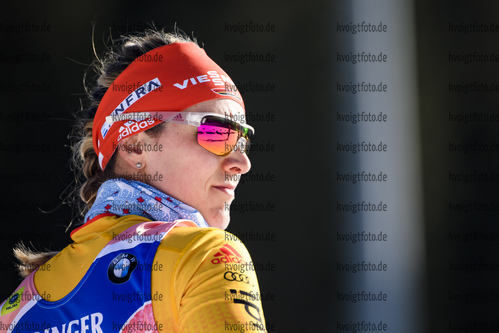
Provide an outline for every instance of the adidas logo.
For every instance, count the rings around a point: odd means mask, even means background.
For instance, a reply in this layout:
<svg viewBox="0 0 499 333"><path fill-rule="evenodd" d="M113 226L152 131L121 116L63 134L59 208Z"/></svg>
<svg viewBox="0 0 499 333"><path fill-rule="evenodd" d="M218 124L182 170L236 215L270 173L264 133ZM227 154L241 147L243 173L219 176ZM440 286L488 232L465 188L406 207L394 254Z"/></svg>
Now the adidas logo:
<svg viewBox="0 0 499 333"><path fill-rule="evenodd" d="M182 115L181 114L177 114L176 116L172 118L172 121L183 121Z"/></svg>
<svg viewBox="0 0 499 333"><path fill-rule="evenodd" d="M212 264L231 263L245 263L245 262L242 256L231 246L228 244L226 244L220 248L218 252L214 255L214 259L211 260Z"/></svg>

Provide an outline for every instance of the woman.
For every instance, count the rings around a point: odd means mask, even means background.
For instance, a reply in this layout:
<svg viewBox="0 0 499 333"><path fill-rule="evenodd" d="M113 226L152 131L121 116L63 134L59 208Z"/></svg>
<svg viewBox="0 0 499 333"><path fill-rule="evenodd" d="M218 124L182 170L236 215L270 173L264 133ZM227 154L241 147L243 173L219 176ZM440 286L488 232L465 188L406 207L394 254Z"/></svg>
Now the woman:
<svg viewBox="0 0 499 333"><path fill-rule="evenodd" d="M82 226L70 233L74 243L57 253L34 254L18 248L16 253L22 262L20 267L26 278L10 298L1 305L0 331L29 332L187 332L264 331L265 322L260 301L258 284L250 256L242 243L223 231L229 223L229 209L239 177L250 170L250 162L246 154L253 129L244 122L244 104L231 78L193 42L182 35L151 31L142 36L126 38L119 51L109 53L101 63L97 85L91 92L87 118L82 120L83 135L78 146L86 179L79 192L88 209Z"/></svg>

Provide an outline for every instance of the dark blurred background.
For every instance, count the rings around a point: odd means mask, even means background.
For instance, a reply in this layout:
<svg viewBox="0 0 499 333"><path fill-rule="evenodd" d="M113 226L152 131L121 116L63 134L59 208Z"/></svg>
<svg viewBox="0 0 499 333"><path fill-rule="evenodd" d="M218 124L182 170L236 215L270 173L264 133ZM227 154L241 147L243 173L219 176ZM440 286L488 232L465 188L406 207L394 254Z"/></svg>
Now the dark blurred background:
<svg viewBox="0 0 499 333"><path fill-rule="evenodd" d="M441 2L417 1L418 54L421 128L423 149L424 191L428 284L429 303L427 310L428 317L434 331L498 331L497 317L499 294L498 283L498 198L498 133L499 95L497 90L499 65L497 56L499 49L497 41L499 4L491 1L478 3L460 2Z"/></svg>
<svg viewBox="0 0 499 333"><path fill-rule="evenodd" d="M176 25L202 42L207 53L241 86L255 84L270 87L260 92L242 91L250 123L256 128L255 146L264 148L251 153L253 175L270 175L272 181L246 181L239 187L229 230L242 238L255 261L264 267L258 273L262 294L275 296L263 304L269 332L300 332L347 331L336 324L356 310L337 300L337 291L348 285L349 276L336 272L338 259L349 258L351 247L337 241L336 232L345 229L344 215L336 212L336 200L344 196L345 187L336 181L336 170L354 167L356 162L344 161L331 138L348 131L332 116L341 105L334 94L337 75L347 75L334 66L338 44L347 48L352 41L337 37L336 22L343 17L348 22L355 13L350 1L331 2L317 0L302 3L280 1L224 2L144 2L102 1L3 4L0 16L1 124L0 210L3 219L0 253L1 299L7 298L20 281L16 275L11 249L20 241L35 249L60 249L70 243L68 224L78 222L78 213L60 202L68 200L74 176L70 168L71 151L69 144L75 114L86 95L82 81L94 58L93 46L100 55L111 39L154 26L171 30ZM497 83L498 61L464 61L466 53L499 53L496 43L499 32L458 32L454 26L477 22L488 25L499 24L499 5L492 1L435 3L425 0L407 4L412 20L409 26L393 27L412 31L414 62L410 70L416 73L413 93L417 98L414 127L418 135L419 174L414 176L422 191L418 208L422 217L419 226L423 233L416 241L424 250L416 284L411 285L421 297L413 309L418 316L405 323L409 327L423 327L422 331L433 332L472 329L477 321L490 332L499 326L494 315L499 309L496 283L498 272L497 180L494 173L499 162L497 149L474 152L450 150L473 142L491 144L497 141L498 120L457 121L455 116L476 112L499 116L497 92L455 92L455 83ZM273 55L274 62L235 62L233 56L247 52ZM240 27L246 24L257 24L272 28L269 32L241 32ZM245 211L236 208L247 202L259 203L271 210ZM395 254L407 252L402 242L388 244L385 250ZM390 323L398 314L384 312L382 319ZM397 279L396 269L387 275L389 279ZM261 235L271 235L270 240L256 240ZM398 158L390 157L389 163L397 166ZM386 11L387 19L398 14ZM469 204L480 209L468 212Z"/></svg>

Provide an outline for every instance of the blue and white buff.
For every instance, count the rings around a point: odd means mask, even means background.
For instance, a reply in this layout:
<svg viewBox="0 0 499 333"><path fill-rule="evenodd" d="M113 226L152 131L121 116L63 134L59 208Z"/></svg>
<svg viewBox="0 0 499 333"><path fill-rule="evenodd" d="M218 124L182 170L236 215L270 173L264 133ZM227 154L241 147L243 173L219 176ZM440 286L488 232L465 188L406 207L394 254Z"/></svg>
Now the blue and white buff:
<svg viewBox="0 0 499 333"><path fill-rule="evenodd" d="M87 213L84 220L86 222L103 213L111 213L119 216L132 215L138 215L154 221L161 221L172 222L179 219L185 219L190 220L200 227L209 227L202 215L195 209L147 184L137 181L118 178L106 181L99 188L95 202Z"/></svg>

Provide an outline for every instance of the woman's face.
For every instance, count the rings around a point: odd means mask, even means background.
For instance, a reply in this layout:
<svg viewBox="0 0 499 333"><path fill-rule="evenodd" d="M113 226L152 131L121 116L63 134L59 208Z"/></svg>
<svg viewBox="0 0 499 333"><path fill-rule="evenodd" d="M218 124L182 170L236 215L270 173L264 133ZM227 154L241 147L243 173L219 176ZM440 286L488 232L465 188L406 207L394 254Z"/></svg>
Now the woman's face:
<svg viewBox="0 0 499 333"><path fill-rule="evenodd" d="M139 159L143 166L140 171L153 179L149 184L169 195L197 209L203 216L210 226L224 229L228 226L230 219L230 205L235 196L235 190L240 178L234 175L247 173L250 169L251 164L246 154L242 153L239 149L224 157L215 155L199 145L197 141L197 128L191 125L168 123L160 135L155 138L151 137L144 133L138 133L139 142L153 145L157 142L160 148L155 151L142 151ZM199 103L183 110L187 112L206 112L237 116L239 120L244 114L243 108L235 102L227 99L217 99Z"/></svg>

